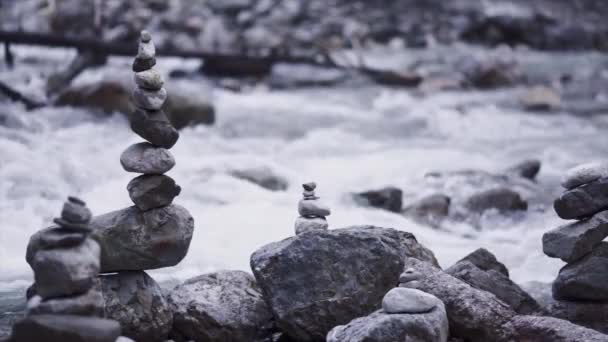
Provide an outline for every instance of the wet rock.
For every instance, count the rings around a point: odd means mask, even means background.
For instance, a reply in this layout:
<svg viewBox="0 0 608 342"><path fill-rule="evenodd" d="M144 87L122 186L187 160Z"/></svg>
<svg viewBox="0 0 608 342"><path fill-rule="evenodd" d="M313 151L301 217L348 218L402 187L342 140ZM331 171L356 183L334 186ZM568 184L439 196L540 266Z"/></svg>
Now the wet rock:
<svg viewBox="0 0 608 342"><path fill-rule="evenodd" d="M480 214L491 209L496 209L501 213L505 213L513 211L525 211L528 207L527 202L516 192L507 188L495 188L487 190L475 194L469 197L464 204L465 208L473 212Z"/></svg>
<svg viewBox="0 0 608 342"><path fill-rule="evenodd" d="M31 259L27 261L35 272L36 291L38 295L45 299L55 297L59 297L80 294L87 292L93 286L93 278L99 273L100 267L99 259L100 255L100 247L98 243L91 239L86 239L80 245L67 248L39 249L31 255ZM32 252L38 248L33 246L29 248ZM31 239L30 244L35 243L35 239Z"/></svg>
<svg viewBox="0 0 608 342"><path fill-rule="evenodd" d="M478 60L470 58L466 62L462 67L467 83L476 88L487 89L511 86L522 80L522 75L518 65L514 61L497 58L487 58L483 60Z"/></svg>
<svg viewBox="0 0 608 342"><path fill-rule="evenodd" d="M555 200L554 204L554 208L559 217L563 219L579 219L593 215L598 212L608 208L608 178L601 178L597 180L570 190L566 191Z"/></svg>
<svg viewBox="0 0 608 342"><path fill-rule="evenodd" d="M257 168L252 168L233 170L229 171L231 175L237 178L245 180L258 185L266 189L273 191L283 191L287 189L289 185L285 177L277 174L269 167L255 167Z"/></svg>
<svg viewBox="0 0 608 342"><path fill-rule="evenodd" d="M99 242L102 250L101 257L101 273L130 270L145 270L173 266L179 263L186 256L190 243L194 227L194 220L187 210L180 206L173 204L172 205L143 212L136 207L131 207L94 217L91 224L96 228L93 235Z"/></svg>
<svg viewBox="0 0 608 342"><path fill-rule="evenodd" d="M559 94L554 90L550 88L542 86L536 86L526 91L526 92L520 99L521 103L527 110L538 111L546 111L555 109L561 107L561 100Z"/></svg>
<svg viewBox="0 0 608 342"><path fill-rule="evenodd" d="M432 226L439 226L442 220L448 217L451 200L448 196L441 194L433 194L417 201L404 208L402 212L405 216L409 217L419 222L425 223Z"/></svg>
<svg viewBox="0 0 608 342"><path fill-rule="evenodd" d="M29 294L27 312L28 315L41 314L53 314L70 315L89 316L104 317L104 300L100 290L100 284L96 278L94 284L86 293L78 295L60 297L56 298L51 298L44 300L39 296L35 294L35 289Z"/></svg>
<svg viewBox="0 0 608 342"><path fill-rule="evenodd" d="M160 90L164 84L164 81L161 75L154 69L144 71L135 73L134 76L134 80L138 87L148 90Z"/></svg>
<svg viewBox="0 0 608 342"><path fill-rule="evenodd" d="M498 261L494 255L487 250L483 248L479 248L466 256L458 262L469 262L481 270L486 271L493 270L506 276L509 277L509 272L505 265Z"/></svg>
<svg viewBox="0 0 608 342"><path fill-rule="evenodd" d="M55 101L55 105L60 106L67 106L82 107L102 110L107 113L117 112L124 113L130 113L133 109L128 91L122 83L117 81L102 81L91 84L71 86L61 93Z"/></svg>
<svg viewBox="0 0 608 342"><path fill-rule="evenodd" d="M312 86L331 86L341 82L347 78L347 74L342 70L331 68L322 67L307 65L278 63L273 66L268 81L271 87L278 88L288 88Z"/></svg>
<svg viewBox="0 0 608 342"><path fill-rule="evenodd" d="M541 168L541 164L540 160L534 159L528 159L530 160L525 160L519 163L508 168L505 172L508 175L513 175L532 180L536 180L535 179Z"/></svg>
<svg viewBox="0 0 608 342"><path fill-rule="evenodd" d="M329 226L327 221L325 218L321 217L307 218L309 217L297 217L294 228L296 235L318 230L327 230Z"/></svg>
<svg viewBox="0 0 608 342"><path fill-rule="evenodd" d="M550 317L528 316L515 316L504 328L514 331L514 340L519 341L556 342L573 342L577 341L596 342L603 342L608 341L608 336L593 330L585 328L561 319Z"/></svg>
<svg viewBox="0 0 608 342"><path fill-rule="evenodd" d="M132 172L148 174L163 174L172 169L175 165L175 160L172 154L167 150L165 148L157 147L149 143L141 143L133 144L122 153L120 159L121 164L126 172Z"/></svg>
<svg viewBox="0 0 608 342"><path fill-rule="evenodd" d="M390 290L382 299L382 309L384 313L391 314L410 314L425 313L429 312L439 305L444 305L441 301L434 296L419 290L408 288L398 287Z"/></svg>
<svg viewBox="0 0 608 342"><path fill-rule="evenodd" d="M208 125L215 123L215 110L213 105L208 98L208 96L200 96L200 95L175 92L172 92L165 105L165 110L173 126L178 130L188 126L192 126L201 124Z"/></svg>
<svg viewBox="0 0 608 342"><path fill-rule="evenodd" d="M586 184L590 183L604 177L608 176L608 166L606 163L596 162L591 162L593 163L588 163L577 166L566 171L565 175L562 179L561 184L564 188L569 190L580 186Z"/></svg>
<svg viewBox="0 0 608 342"><path fill-rule="evenodd" d="M162 88L158 90L148 90L137 87L133 90L132 97L135 106L141 109L156 111L161 110L167 98L167 94L166 89Z"/></svg>
<svg viewBox="0 0 608 342"><path fill-rule="evenodd" d="M362 204L377 208L379 208L394 212L400 212L402 208L402 201L403 193L401 189L394 187L387 187L379 190L373 190L355 194L354 197L356 201Z"/></svg>
<svg viewBox="0 0 608 342"><path fill-rule="evenodd" d="M547 312L551 316L569 321L575 324L607 334L608 334L608 303L604 303L588 301L570 301L556 300L551 297L550 286L549 284L549 298L546 308Z"/></svg>
<svg viewBox="0 0 608 342"><path fill-rule="evenodd" d="M337 326L328 333L327 338L327 342L370 342L405 341L447 342L449 333L448 321L443 303L439 302L440 304L429 312L421 314L387 314L381 311L377 311L365 317L358 318L345 325Z"/></svg>
<svg viewBox="0 0 608 342"><path fill-rule="evenodd" d="M13 334L10 342L53 342L57 341L68 342L115 342L120 335L121 328L118 322L106 319L69 315L32 315L17 322L13 327Z"/></svg>
<svg viewBox="0 0 608 342"><path fill-rule="evenodd" d="M132 65L132 70L135 72L140 72L151 69L152 68L156 65L156 59L155 57L153 58L145 59L139 58L135 58Z"/></svg>
<svg viewBox="0 0 608 342"><path fill-rule="evenodd" d="M168 149L174 146L179 137L179 134L173 126L163 111L145 111L137 108L130 116L131 129L138 135L152 144L156 146Z"/></svg>
<svg viewBox="0 0 608 342"><path fill-rule="evenodd" d="M555 299L574 300L608 301L608 283L605 278L608 273L608 242L603 242L589 254L577 261L568 264L562 268L553 284L553 295Z"/></svg>
<svg viewBox="0 0 608 342"><path fill-rule="evenodd" d="M387 291L396 285L405 259L413 257L435 264L436 260L430 251L418 243L412 234L396 230L369 226L361 226L302 234L264 246L251 255L251 268L276 319L280 329L294 339L309 341L323 341L329 330L338 325L347 323L354 318L369 314L379 307L382 298Z"/></svg>
<svg viewBox="0 0 608 342"><path fill-rule="evenodd" d="M171 204L174 198L179 195L181 191L181 187L177 185L173 179L165 175L143 175L133 179L128 183L127 188L130 197L133 202L140 210L145 211L155 208L163 207Z"/></svg>
<svg viewBox="0 0 608 342"><path fill-rule="evenodd" d="M364 70L365 74L369 77L375 82L379 84L391 86L413 87L417 87L422 83L423 79L421 75L414 71L404 70L378 70L368 69Z"/></svg>
<svg viewBox="0 0 608 342"><path fill-rule="evenodd" d="M130 271L100 276L101 286L105 303L105 317L119 322L122 328L122 334L137 341L165 341L171 328L173 316L171 311L159 285L143 271Z"/></svg>
<svg viewBox="0 0 608 342"><path fill-rule="evenodd" d="M326 205L316 199L308 200L310 199L304 199L299 201L298 206L298 210L299 214L305 217L325 217L331 214L330 208Z"/></svg>
<svg viewBox="0 0 608 342"><path fill-rule="evenodd" d="M192 278L174 288L167 297L174 314L173 331L186 340L207 341L260 341L272 335L273 321L272 313L265 302L260 289L251 275L241 271L220 271Z"/></svg>
<svg viewBox="0 0 608 342"><path fill-rule="evenodd" d="M470 341L500 341L507 340L512 335L512 331L503 327L516 313L506 304L498 299L493 294L475 288L428 263L410 257L405 263L406 268L412 268L421 276L412 287L434 295L444 303L448 315L451 337L458 337Z"/></svg>
<svg viewBox="0 0 608 342"><path fill-rule="evenodd" d="M542 239L543 243L543 252L547 255L551 257L559 258L566 262L573 262L580 259L589 253L605 239L608 235L608 211L604 211L596 214L589 219L561 226L544 234Z"/></svg>

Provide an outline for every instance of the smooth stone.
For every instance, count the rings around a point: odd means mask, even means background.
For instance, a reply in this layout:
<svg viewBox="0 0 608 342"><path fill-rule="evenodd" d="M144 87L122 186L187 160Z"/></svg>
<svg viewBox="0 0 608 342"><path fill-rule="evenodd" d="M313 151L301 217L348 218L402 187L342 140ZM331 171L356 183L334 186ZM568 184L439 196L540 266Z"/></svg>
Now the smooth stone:
<svg viewBox="0 0 608 342"><path fill-rule="evenodd" d="M194 228L194 220L188 211L179 205L172 204L166 207L154 209L143 212L134 206L94 217L91 224L96 228L92 235L98 240L102 248L101 259L101 273L131 270L142 270L162 268L176 265L186 256L191 241Z"/></svg>
<svg viewBox="0 0 608 342"><path fill-rule="evenodd" d="M10 341L15 342L110 342L115 342L120 335L121 329L120 324L116 321L100 318L78 316L76 315L33 315L25 318L17 322L13 327L13 333Z"/></svg>
<svg viewBox="0 0 608 342"><path fill-rule="evenodd" d="M165 102L167 98L167 92L163 87L159 90L148 90L137 87L133 91L132 95L133 97L133 101L136 107L147 110L160 110Z"/></svg>
<svg viewBox="0 0 608 342"><path fill-rule="evenodd" d="M138 46L138 52L136 58L146 60L155 58L156 52L154 43L151 40L147 42L140 40L140 42Z"/></svg>
<svg viewBox="0 0 608 342"><path fill-rule="evenodd" d="M150 42L152 38L150 32L146 30L142 30L140 33L140 41L145 43Z"/></svg>
<svg viewBox="0 0 608 342"><path fill-rule="evenodd" d="M168 149L174 146L179 138L179 133L173 126L163 111L147 111L140 109L136 109L132 114L130 118L131 128L135 133L155 146L162 147Z"/></svg>
<svg viewBox="0 0 608 342"><path fill-rule="evenodd" d="M402 209L402 201L403 193L401 189L394 187L386 187L381 189L368 191L360 193L354 194L354 200L362 205L383 209L393 212L400 212Z"/></svg>
<svg viewBox="0 0 608 342"><path fill-rule="evenodd" d="M305 191L314 192L314 189L315 191L317 185L316 184L315 182L310 182L308 183L302 184L302 188L303 187Z"/></svg>
<svg viewBox="0 0 608 342"><path fill-rule="evenodd" d="M560 300L585 300L601 302L608 302L608 242L603 242L592 251L581 259L568 264L561 269L557 277L553 283L553 298Z"/></svg>
<svg viewBox="0 0 608 342"><path fill-rule="evenodd" d="M237 342L268 341L274 332L274 322L272 313L265 301L261 290L251 274L241 271L228 271L224 270L199 276L192 278L177 286L168 295L168 300L174 313L173 334L180 335L184 340L205 341L226 341Z"/></svg>
<svg viewBox="0 0 608 342"><path fill-rule="evenodd" d="M310 217L323 217L330 216L331 212L328 206L322 203L318 200L300 200L298 204L298 211L301 216Z"/></svg>
<svg viewBox="0 0 608 342"><path fill-rule="evenodd" d="M425 313L430 311L442 302L437 297L416 289L408 288L398 287L390 290L382 299L382 308L385 313L392 314L399 314L403 313L408 314Z"/></svg>
<svg viewBox="0 0 608 342"><path fill-rule="evenodd" d="M39 245L41 249L63 248L67 248L79 245L86 239L87 235L83 233L74 232L60 228L53 228L47 231L40 235L40 240Z"/></svg>
<svg viewBox="0 0 608 342"><path fill-rule="evenodd" d="M153 69L149 69L144 71L135 73L134 78L135 83L140 87L144 89L151 90L160 90L164 84L164 81L161 75L157 71Z"/></svg>
<svg viewBox="0 0 608 342"><path fill-rule="evenodd" d="M83 241L80 245L67 248L57 248L37 251L29 262L34 272L37 294L45 299L49 298L81 294L87 292L93 285L94 279L100 271L100 245L94 240L89 238Z"/></svg>
<svg viewBox="0 0 608 342"><path fill-rule="evenodd" d="M130 197L133 202L140 210L145 211L155 208L163 207L171 204L174 198L179 195L181 191L181 187L177 185L173 179L165 175L143 175L133 179L128 183L127 188Z"/></svg>
<svg viewBox="0 0 608 342"><path fill-rule="evenodd" d="M387 314L379 310L367 316L356 319L345 325L340 325L332 329L327 336L327 342L399 342L403 341L422 342L444 342L448 341L449 333L449 326L445 308L443 304L439 300L439 304L431 311L426 313L412 314Z"/></svg>
<svg viewBox="0 0 608 342"><path fill-rule="evenodd" d="M604 342L608 341L608 336L594 330L588 329L565 320L551 317L531 316L517 316L505 325L505 329L509 330L514 332L509 341L560 342Z"/></svg>
<svg viewBox="0 0 608 342"><path fill-rule="evenodd" d="M89 225L88 223L72 223L61 218L56 218L52 220L54 221L53 222L61 227L61 229L67 233L77 233L86 234L90 233L92 229Z"/></svg>
<svg viewBox="0 0 608 342"><path fill-rule="evenodd" d="M367 315L376 310L387 291L395 287L398 278L404 267L405 260L416 258L430 263L438 264L432 252L417 242L413 234L393 229L370 226L360 226L348 228L328 230L299 235L263 246L251 255L251 268L258 284L273 313L279 329L295 341L323 341L332 328L356 318Z"/></svg>
<svg viewBox="0 0 608 342"><path fill-rule="evenodd" d="M312 218L302 217L297 217L295 224L295 234L301 234L306 233L311 231L326 230L328 229L328 223L326 219L319 217Z"/></svg>
<svg viewBox="0 0 608 342"><path fill-rule="evenodd" d="M544 234L542 239L543 245L543 251L547 256L559 258L566 262L573 262L580 259L589 253L605 239L608 235L608 211L603 211L596 214L589 219L561 226Z"/></svg>
<svg viewBox="0 0 608 342"><path fill-rule="evenodd" d="M173 314L164 296L161 288L152 278L142 271L128 271L100 276L101 287L105 304L105 317L119 322L122 328L122 334L137 341L161 342L167 340L173 321Z"/></svg>
<svg viewBox="0 0 608 342"><path fill-rule="evenodd" d="M132 70L135 72L139 72L143 71L148 70L154 67L156 63L156 58L144 59L139 58L135 58L132 65Z"/></svg>
<svg viewBox="0 0 608 342"><path fill-rule="evenodd" d="M92 216L92 214L89 208L87 208L83 201L73 197L69 197L67 202L64 203L61 214L62 219L71 223L75 223L80 224L89 222Z"/></svg>
<svg viewBox="0 0 608 342"><path fill-rule="evenodd" d="M306 199L314 199L316 198L315 193L314 191L309 191L305 190L304 192L303 190L303 197Z"/></svg>
<svg viewBox="0 0 608 342"><path fill-rule="evenodd" d="M175 166L175 160L172 154L165 148L155 146L149 143L144 142L131 145L121 155L120 160L121 164L125 171L146 174L155 174L159 175L167 172Z"/></svg>
<svg viewBox="0 0 608 342"><path fill-rule="evenodd" d="M407 268L399 277L399 283L403 283L403 284L420 279L423 276L418 273L412 268Z"/></svg>
<svg viewBox="0 0 608 342"><path fill-rule="evenodd" d="M554 209L560 218L565 219L580 219L588 217L608 208L608 178L601 178L594 181L566 191L554 201Z"/></svg>
<svg viewBox="0 0 608 342"><path fill-rule="evenodd" d="M44 300L38 295L34 295L28 302L27 315L48 314L59 314L70 315L89 316L104 317L104 299L101 293L99 281L94 279L94 284L86 293L78 295L64 297L52 298Z"/></svg>
<svg viewBox="0 0 608 342"><path fill-rule="evenodd" d="M577 187L594 181L604 177L608 176L608 163L594 162L579 165L568 170L566 172L562 179L561 184L565 189L569 190Z"/></svg>

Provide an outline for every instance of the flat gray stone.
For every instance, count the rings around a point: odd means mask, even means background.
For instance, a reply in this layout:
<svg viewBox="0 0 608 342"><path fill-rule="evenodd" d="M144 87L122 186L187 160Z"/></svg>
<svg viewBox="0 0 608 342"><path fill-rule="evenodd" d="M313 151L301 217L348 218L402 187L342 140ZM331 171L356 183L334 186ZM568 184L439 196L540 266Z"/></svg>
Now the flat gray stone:
<svg viewBox="0 0 608 342"><path fill-rule="evenodd" d="M561 300L586 300L602 302L608 301L608 242L603 242L580 260L568 264L561 269L553 284L553 298Z"/></svg>
<svg viewBox="0 0 608 342"><path fill-rule="evenodd" d="M68 201L64 203L61 214L61 218L71 223L84 224L88 223L91 219L92 215L91 211L87 208L84 202L77 198L73 197L68 197Z"/></svg>
<svg viewBox="0 0 608 342"><path fill-rule="evenodd" d="M329 225L326 219L318 217L313 218L297 217L295 224L295 233L296 235L305 233L313 231L323 230L327 230Z"/></svg>
<svg viewBox="0 0 608 342"><path fill-rule="evenodd" d="M601 333L572 323L561 319L551 317L529 316L516 316L504 327L515 332L512 341L556 342L604 342L608 341L608 336Z"/></svg>
<svg viewBox="0 0 608 342"><path fill-rule="evenodd" d="M561 226L544 234L542 239L543 245L543 252L550 257L559 258L566 262L573 262L580 259L589 253L605 239L608 235L608 211L603 211L596 214L589 219Z"/></svg>
<svg viewBox="0 0 608 342"><path fill-rule="evenodd" d="M163 105L167 98L167 94L166 89L162 88L158 90L148 90L137 87L133 90L133 101L136 107L147 110L158 111L156 110L161 110Z"/></svg>
<svg viewBox="0 0 608 342"><path fill-rule="evenodd" d="M13 334L10 340L12 342L78 342L115 342L120 335L121 328L119 323L115 321L101 318L86 317L73 315L33 315L25 318L17 322L13 327Z"/></svg>
<svg viewBox="0 0 608 342"><path fill-rule="evenodd" d="M155 66L156 62L156 58L145 59L139 58L135 58L132 65L132 70L135 72L139 72L143 71L148 70Z"/></svg>
<svg viewBox="0 0 608 342"><path fill-rule="evenodd" d="M175 165L175 160L172 154L166 149L161 147L157 147L149 143L144 142L131 145L121 154L120 161L125 171L146 174L163 174L172 169Z"/></svg>
<svg viewBox="0 0 608 342"><path fill-rule="evenodd" d="M147 41L147 42L140 39L140 42L138 46L138 53L136 57L136 58L143 59L150 59L155 58L155 48L154 44L151 40Z"/></svg>
<svg viewBox="0 0 608 342"><path fill-rule="evenodd" d="M177 265L187 254L194 228L194 220L186 209L178 205L173 204L166 207L158 208L143 212L134 206L94 217L91 223L95 228L93 235L99 242L101 246L101 273L131 270L142 270L153 269Z"/></svg>
<svg viewBox="0 0 608 342"><path fill-rule="evenodd" d="M164 84L164 81L160 73L153 69L142 71L134 74L134 80L138 87L148 90L160 90Z"/></svg>
<svg viewBox="0 0 608 342"><path fill-rule="evenodd" d="M425 313L430 311L442 302L437 297L416 289L399 287L391 289L383 298L382 305L383 311L388 314L410 314Z"/></svg>
<svg viewBox="0 0 608 342"><path fill-rule="evenodd" d="M325 217L331 214L330 208L324 204L320 201L315 199L316 200L300 200L298 204L298 211L301 216L310 217Z"/></svg>
<svg viewBox="0 0 608 342"><path fill-rule="evenodd" d="M143 175L133 179L128 183L127 188L130 197L133 202L140 210L145 211L155 208L163 207L171 204L174 198L180 194L181 190L180 186L177 185L173 179L165 175Z"/></svg>
<svg viewBox="0 0 608 342"><path fill-rule="evenodd" d="M569 190L577 187L594 181L604 177L608 177L608 163L594 162L579 165L566 171L566 172L562 179L561 184L564 188Z"/></svg>
<svg viewBox="0 0 608 342"><path fill-rule="evenodd" d="M137 109L131 114L130 119L131 127L132 131L155 146L162 147L168 149L174 146L179 138L179 133L173 126L163 111L146 111L141 109Z"/></svg>
<svg viewBox="0 0 608 342"><path fill-rule="evenodd" d="M84 294L62 297L48 299L44 300L38 295L34 295L28 300L27 311L27 315L42 314L51 314L72 315L87 316L104 317L104 299L101 293L99 281L95 278L93 286Z"/></svg>
<svg viewBox="0 0 608 342"><path fill-rule="evenodd" d="M601 178L594 181L566 191L555 200L554 204L554 208L559 217L563 219L580 219L588 217L608 208L608 178Z"/></svg>

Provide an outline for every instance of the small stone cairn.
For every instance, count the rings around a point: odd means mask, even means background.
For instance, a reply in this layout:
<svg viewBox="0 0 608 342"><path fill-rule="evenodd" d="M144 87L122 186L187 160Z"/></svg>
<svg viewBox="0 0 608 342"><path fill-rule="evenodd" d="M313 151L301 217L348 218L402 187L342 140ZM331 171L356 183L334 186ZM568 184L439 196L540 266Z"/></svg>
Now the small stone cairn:
<svg viewBox="0 0 608 342"><path fill-rule="evenodd" d="M100 269L100 245L90 236L91 230L89 224L92 214L83 201L75 197L69 197L62 210L61 217L53 220L58 226L45 229L34 235L36 248L27 250L26 259L34 271L35 283L27 292L28 299L26 317L14 325L11 341L15 342L28 341L84 341L114 342L120 335L121 329L118 322L102 318L104 311L104 303L97 277Z"/></svg>
<svg viewBox="0 0 608 342"><path fill-rule="evenodd" d="M603 241L608 235L608 163L590 163L581 165L567 171L562 181L562 186L567 190L554 201L554 208L559 217L577 221L559 227L544 234L542 240L544 253L550 257L559 258L568 263L560 271L553 285L553 297L557 300L564 300L576 302L608 302L608 283L606 279L608 272L608 243Z"/></svg>
<svg viewBox="0 0 608 342"><path fill-rule="evenodd" d="M295 222L295 231L296 235L316 230L327 230L328 228L326 217L331 214L329 207L321 202L315 193L316 183L310 182L302 185L304 190L303 193L303 199L300 200L298 204L298 211L300 215Z"/></svg>

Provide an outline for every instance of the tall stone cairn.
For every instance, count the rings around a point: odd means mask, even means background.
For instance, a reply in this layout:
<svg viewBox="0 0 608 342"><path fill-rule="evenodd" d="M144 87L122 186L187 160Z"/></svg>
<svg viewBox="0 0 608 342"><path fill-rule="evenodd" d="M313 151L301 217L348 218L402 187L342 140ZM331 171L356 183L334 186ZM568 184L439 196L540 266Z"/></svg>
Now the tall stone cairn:
<svg viewBox="0 0 608 342"><path fill-rule="evenodd" d="M296 235L317 230L327 230L328 228L326 217L331 214L330 208L326 205L322 203L316 195L315 190L317 185L313 181L302 185L304 190L303 193L303 197L298 204L298 211L300 215L295 222L295 231Z"/></svg>
<svg viewBox="0 0 608 342"><path fill-rule="evenodd" d="M35 284L26 291L28 299L26 317L15 324L10 341L16 342L35 341L76 341L114 342L120 335L121 329L118 322L104 318L104 302L97 276L100 269L100 258L101 248L97 241L91 238L91 212L83 201L75 197L69 197L62 210L61 217L54 220L57 225L40 231L32 236L26 255L26 260L34 271Z"/></svg>

